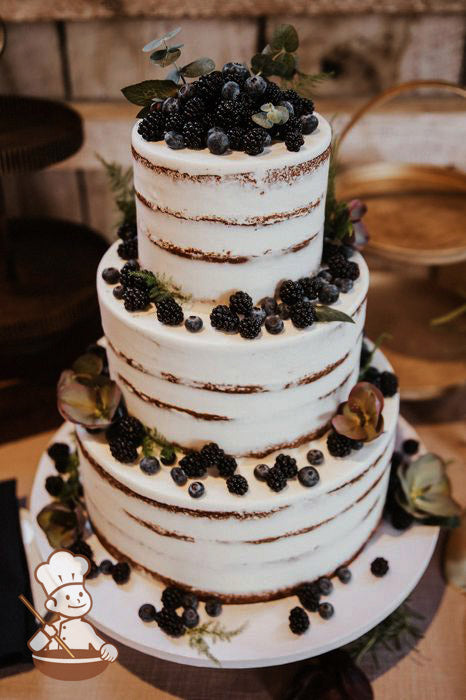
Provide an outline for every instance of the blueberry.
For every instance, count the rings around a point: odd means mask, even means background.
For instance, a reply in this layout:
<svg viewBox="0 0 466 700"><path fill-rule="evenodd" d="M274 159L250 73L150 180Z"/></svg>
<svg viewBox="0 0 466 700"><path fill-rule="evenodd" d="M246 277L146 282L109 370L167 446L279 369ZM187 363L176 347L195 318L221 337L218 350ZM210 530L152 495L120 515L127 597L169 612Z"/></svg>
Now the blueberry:
<svg viewBox="0 0 466 700"><path fill-rule="evenodd" d="M322 464L324 460L323 452L317 449L312 449L308 451L306 457L309 464L313 466L318 466Z"/></svg>
<svg viewBox="0 0 466 700"><path fill-rule="evenodd" d="M212 617L218 617L222 612L222 606L221 602L217 599L211 599L205 602L205 610L208 615Z"/></svg>
<svg viewBox="0 0 466 700"><path fill-rule="evenodd" d="M197 609L199 604L199 601L196 595L193 593L188 592L184 594L183 599L183 606L184 608L188 608Z"/></svg>
<svg viewBox="0 0 466 700"><path fill-rule="evenodd" d="M284 303L280 303L278 306L277 310L278 314L282 320L288 320L290 317L290 312L289 307L288 305Z"/></svg>
<svg viewBox="0 0 466 700"><path fill-rule="evenodd" d="M300 117L301 126L303 134L311 134L317 128L318 124L318 120L316 116L312 114L305 114Z"/></svg>
<svg viewBox="0 0 466 700"><path fill-rule="evenodd" d="M195 96L196 88L194 83L188 83L181 86L178 91L178 96L180 100L186 101L191 98Z"/></svg>
<svg viewBox="0 0 466 700"><path fill-rule="evenodd" d="M317 470L314 467L310 466L301 468L298 472L298 479L303 486L308 487L312 487L316 485L320 480L320 476Z"/></svg>
<svg viewBox="0 0 466 700"><path fill-rule="evenodd" d="M263 147L265 148L271 145L272 141L272 138L270 133L268 132L266 132L264 136L264 138Z"/></svg>
<svg viewBox="0 0 466 700"><path fill-rule="evenodd" d="M250 77L246 80L244 85L247 92L254 97L259 97L264 94L267 88L267 82L260 76L256 75Z"/></svg>
<svg viewBox="0 0 466 700"><path fill-rule="evenodd" d="M183 135L172 130L165 133L164 139L168 147L174 150L177 150L185 148L185 143Z"/></svg>
<svg viewBox="0 0 466 700"><path fill-rule="evenodd" d="M419 443L417 440L413 439L406 439L402 444L402 449L405 453L406 454L411 456L417 453L419 449Z"/></svg>
<svg viewBox="0 0 466 700"><path fill-rule="evenodd" d="M254 475L257 480L264 482L266 481L270 470L270 467L266 464L258 464L254 469Z"/></svg>
<svg viewBox="0 0 466 700"><path fill-rule="evenodd" d="M255 319L260 322L261 326L263 324L266 319L266 313L264 309L262 308L257 307L253 307L251 311L248 313L246 317Z"/></svg>
<svg viewBox="0 0 466 700"><path fill-rule="evenodd" d="M337 286L333 284L327 284L322 287L319 293L319 301L324 304L333 304L338 300L339 296L339 291Z"/></svg>
<svg viewBox="0 0 466 700"><path fill-rule="evenodd" d="M156 613L155 607L151 603L147 603L142 605L139 609L138 614L141 620L145 622L149 622L154 621Z"/></svg>
<svg viewBox="0 0 466 700"><path fill-rule="evenodd" d="M152 475L156 473L160 470L160 464L158 459L154 457L144 457L141 461L139 466L140 466L141 471L148 475Z"/></svg>
<svg viewBox="0 0 466 700"><path fill-rule="evenodd" d="M177 113L180 109L180 103L178 98L174 97L169 97L163 101L162 110L165 114L172 114Z"/></svg>
<svg viewBox="0 0 466 700"><path fill-rule="evenodd" d="M348 259L354 256L355 250L352 246L348 245L343 245L341 248L342 253L344 254L347 259Z"/></svg>
<svg viewBox="0 0 466 700"><path fill-rule="evenodd" d="M193 608L188 608L183 611L182 618L183 624L188 628L192 628L196 627L199 623L199 615L197 611Z"/></svg>
<svg viewBox="0 0 466 700"><path fill-rule="evenodd" d="M120 276L119 270L113 267L108 267L103 270L102 275L102 279L109 284L116 284L119 282Z"/></svg>
<svg viewBox="0 0 466 700"><path fill-rule="evenodd" d="M113 562L107 559L105 559L100 563L99 568L101 573L105 575L108 575L112 573L113 567Z"/></svg>
<svg viewBox="0 0 466 700"><path fill-rule="evenodd" d="M224 74L228 73L229 77L234 77L238 81L243 81L251 75L248 69L244 64L237 62L229 62L223 65L222 71Z"/></svg>
<svg viewBox="0 0 466 700"><path fill-rule="evenodd" d="M90 569L87 574L87 579L93 579L97 577L98 576L100 572L99 568L94 561L91 561L91 564Z"/></svg>
<svg viewBox="0 0 466 700"><path fill-rule="evenodd" d="M204 485L200 482L194 482L190 484L188 491L189 491L189 495L193 498L199 498L204 494L205 490L205 489Z"/></svg>
<svg viewBox="0 0 466 700"><path fill-rule="evenodd" d="M229 141L228 137L224 132L220 131L213 131L207 139L207 146L212 154L219 155L223 154L228 150L229 146Z"/></svg>
<svg viewBox="0 0 466 700"><path fill-rule="evenodd" d="M64 481L61 476L48 476L45 481L45 487L47 491L51 496L56 497L60 494L62 490L64 485Z"/></svg>
<svg viewBox="0 0 466 700"><path fill-rule="evenodd" d="M351 571L346 567L340 567L336 572L337 577L338 577L341 582L342 583L346 584L351 580L352 576Z"/></svg>
<svg viewBox="0 0 466 700"><path fill-rule="evenodd" d="M226 100L235 100L240 93L240 86L234 81L229 81L224 84L222 91L222 98Z"/></svg>
<svg viewBox="0 0 466 700"><path fill-rule="evenodd" d="M333 616L334 612L334 608L332 604L327 602L322 602L324 603L320 603L318 608L318 612L321 617L322 618L326 620L330 619Z"/></svg>
<svg viewBox="0 0 466 700"><path fill-rule="evenodd" d="M339 288L341 293L346 293L350 292L353 287L353 281L347 278L337 278L334 280L334 284Z"/></svg>
<svg viewBox="0 0 466 700"><path fill-rule="evenodd" d="M171 475L174 481L178 486L182 486L186 484L187 480L187 476L183 469L180 467L173 467L170 472Z"/></svg>
<svg viewBox="0 0 466 700"><path fill-rule="evenodd" d="M286 108L288 111L290 116L294 116L294 108L292 104L288 101L281 101L280 103L279 101L279 105L286 107Z"/></svg>
<svg viewBox="0 0 466 700"><path fill-rule="evenodd" d="M364 447L364 443L361 441L359 441L353 440L351 444L351 448L358 451Z"/></svg>
<svg viewBox="0 0 466 700"><path fill-rule="evenodd" d="M176 460L176 453L172 447L163 447L160 454L160 459L161 463L165 466L170 466L174 464Z"/></svg>
<svg viewBox="0 0 466 700"><path fill-rule="evenodd" d="M273 315L276 314L277 310L277 303L274 297L267 297L262 300L261 305L261 306L264 310L267 316Z"/></svg>
<svg viewBox="0 0 466 700"><path fill-rule="evenodd" d="M210 136L212 133L219 132L219 131L224 133L224 129L218 126L214 126L208 129L207 136Z"/></svg>
<svg viewBox="0 0 466 700"><path fill-rule="evenodd" d="M123 297L124 289L123 285L120 284L113 288L113 294L115 298L121 300Z"/></svg>
<svg viewBox="0 0 466 700"><path fill-rule="evenodd" d="M271 334L278 334L282 332L284 328L284 323L282 319L277 315L275 315L266 317L265 326L267 331Z"/></svg>
<svg viewBox="0 0 466 700"><path fill-rule="evenodd" d="M149 110L150 108L150 112L157 112L162 110L163 104L163 100L153 100L151 104Z"/></svg>
<svg viewBox="0 0 466 700"><path fill-rule="evenodd" d="M327 282L331 282L332 280L332 275L328 269L323 269L325 270L321 270L318 274L318 277L321 278Z"/></svg>
<svg viewBox="0 0 466 700"><path fill-rule="evenodd" d="M203 325L203 321L199 316L191 315L185 321L185 326L187 330L193 333L197 333L202 329Z"/></svg>
<svg viewBox="0 0 466 700"><path fill-rule="evenodd" d="M322 594L323 595L330 595L333 589L333 584L331 580L327 577L320 577L322 578L318 579L317 583Z"/></svg>

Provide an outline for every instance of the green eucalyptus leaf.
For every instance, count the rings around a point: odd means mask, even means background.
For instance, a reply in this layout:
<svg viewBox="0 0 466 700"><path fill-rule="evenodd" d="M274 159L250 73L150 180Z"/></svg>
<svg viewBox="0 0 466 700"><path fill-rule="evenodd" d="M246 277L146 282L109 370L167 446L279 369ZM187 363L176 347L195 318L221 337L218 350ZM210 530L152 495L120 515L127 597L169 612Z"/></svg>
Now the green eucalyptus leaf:
<svg viewBox="0 0 466 700"><path fill-rule="evenodd" d="M141 106L149 106L154 98L164 99L176 95L178 90L176 83L170 80L146 80L139 83L125 87L121 90L126 99L132 103Z"/></svg>
<svg viewBox="0 0 466 700"><path fill-rule="evenodd" d="M275 76L276 75L286 79L291 79L295 73L296 67L296 60L294 55L290 53L285 53L280 55L272 62Z"/></svg>
<svg viewBox="0 0 466 700"><path fill-rule="evenodd" d="M101 358L97 355L93 353L88 353L79 357L74 363L72 367L73 371L77 374L85 374L93 376L97 376L102 372L103 366L103 362Z"/></svg>
<svg viewBox="0 0 466 700"><path fill-rule="evenodd" d="M167 33L162 37L154 39L143 47L142 51L147 53L152 51L171 39L175 36L181 31L181 27L178 27L173 30Z"/></svg>
<svg viewBox="0 0 466 700"><path fill-rule="evenodd" d="M251 60L251 66L253 73L257 74L260 73L266 77L275 74L273 73L274 67L274 62L270 56L263 53L258 53L253 56Z"/></svg>
<svg viewBox="0 0 466 700"><path fill-rule="evenodd" d="M169 50L168 48L162 48L164 49L159 49L153 52L150 56L150 60L155 63L157 63L163 59L167 54Z"/></svg>
<svg viewBox="0 0 466 700"><path fill-rule="evenodd" d="M285 106L281 106L273 107L272 105L272 109L267 113L267 118L274 124L283 124L287 122L290 115L287 108Z"/></svg>
<svg viewBox="0 0 466 700"><path fill-rule="evenodd" d="M319 304L315 306L315 309L318 322L341 322L354 323L354 320L349 316L343 312L335 309L328 306Z"/></svg>
<svg viewBox="0 0 466 700"><path fill-rule="evenodd" d="M215 69L215 64L213 60L207 57L203 57L183 66L180 70L180 72L183 76L191 78L199 77L207 74L211 72Z"/></svg>
<svg viewBox="0 0 466 700"><path fill-rule="evenodd" d="M150 61L162 67L166 67L172 64L180 57L181 53L179 49L171 49L167 50L156 51L150 56Z"/></svg>
<svg viewBox="0 0 466 700"><path fill-rule="evenodd" d="M268 129L272 127L273 126L273 122L269 120L266 114L258 112L260 113L253 114L251 118L255 123L264 128Z"/></svg>
<svg viewBox="0 0 466 700"><path fill-rule="evenodd" d="M291 24L281 24L274 31L270 44L272 50L278 51L283 49L288 52L295 52L299 46L299 38L296 29Z"/></svg>

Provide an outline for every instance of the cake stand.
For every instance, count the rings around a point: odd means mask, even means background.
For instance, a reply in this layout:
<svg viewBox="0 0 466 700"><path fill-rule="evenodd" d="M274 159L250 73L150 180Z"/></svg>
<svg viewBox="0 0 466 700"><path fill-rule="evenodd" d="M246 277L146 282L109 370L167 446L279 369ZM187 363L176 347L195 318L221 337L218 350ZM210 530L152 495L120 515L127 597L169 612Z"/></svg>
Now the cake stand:
<svg viewBox="0 0 466 700"><path fill-rule="evenodd" d="M256 604L224 606L220 621L227 629L235 629L245 624L246 628L229 642L211 644L211 650L224 668L251 668L284 664L312 657L342 646L359 637L384 619L404 601L417 584L429 563L439 535L439 528L415 525L401 534L383 521L364 549L351 565L352 579L346 586L334 579L334 589L330 599L335 608L335 616L326 622L316 614L310 615L311 625L307 633L299 637L292 634L288 627L288 611L299 603L296 597ZM160 610L161 584L133 570L129 582L121 586L115 584L111 577L102 575L86 583L93 598L93 608L87 617L97 628L117 641L146 654L170 661L193 666L212 667L214 663L191 648L187 638L173 639L162 633L154 623L143 623L138 617L138 609L143 603L152 602ZM51 500L44 487L45 477L55 472L50 458L44 453L39 464L32 490L29 512L24 511L22 521L24 542L27 555L35 606L39 611L43 610L44 596L32 573L37 564L48 557L52 550L36 521L37 513ZM375 578L370 572L370 563L380 555L390 562L390 571L383 579ZM89 541L97 562L111 557L93 534ZM399 419L397 443L417 435L404 419ZM54 436L55 440L71 442L73 427L65 423ZM206 615L200 604L201 623L213 619Z"/></svg>

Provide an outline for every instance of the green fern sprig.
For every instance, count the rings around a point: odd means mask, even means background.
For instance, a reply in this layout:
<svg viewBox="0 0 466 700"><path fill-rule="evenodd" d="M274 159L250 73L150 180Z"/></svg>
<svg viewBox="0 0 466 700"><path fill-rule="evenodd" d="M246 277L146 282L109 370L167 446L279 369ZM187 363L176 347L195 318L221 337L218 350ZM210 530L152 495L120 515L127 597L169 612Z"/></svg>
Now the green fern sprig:
<svg viewBox="0 0 466 700"><path fill-rule="evenodd" d="M115 162L109 162L97 153L96 158L100 161L104 168L109 182L110 188L115 198L115 203L120 213L118 222L118 226L124 223L131 224L136 224L136 209L133 182L133 173L131 167L125 169L119 164Z"/></svg>
<svg viewBox="0 0 466 700"><path fill-rule="evenodd" d="M131 276L142 279L146 283L149 290L151 302L152 301L156 303L160 301L165 297L171 296L182 302L186 302L190 300L191 296L183 292L179 286L174 283L171 279L164 275L155 275L151 272L146 270L130 272Z"/></svg>
<svg viewBox="0 0 466 700"><path fill-rule="evenodd" d="M186 632L189 638L189 646L197 651L198 654L206 656L210 661L221 668L221 663L211 652L206 637L210 639L214 644L220 641L230 642L235 637L239 635L247 627L247 622L238 628L233 630L227 630L221 623L210 621L192 629L187 629Z"/></svg>

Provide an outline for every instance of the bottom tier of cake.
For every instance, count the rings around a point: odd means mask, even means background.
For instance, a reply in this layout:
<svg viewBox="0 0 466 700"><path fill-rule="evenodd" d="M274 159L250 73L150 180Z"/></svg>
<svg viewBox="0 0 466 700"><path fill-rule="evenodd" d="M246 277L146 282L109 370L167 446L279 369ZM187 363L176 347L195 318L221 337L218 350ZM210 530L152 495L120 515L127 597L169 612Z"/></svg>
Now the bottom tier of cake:
<svg viewBox="0 0 466 700"><path fill-rule="evenodd" d="M330 574L356 556L378 524L385 500L399 407L398 395L386 400L383 412L386 429L378 438L344 458L331 457L326 446L326 436L286 453L297 459L299 467L306 465L306 452L312 448L321 449L325 460L319 468L320 482L311 488L303 487L296 478L277 494L252 475L258 459L245 458L238 461L238 472L247 478L250 490L243 496L234 495L227 490L224 479L208 476L202 478L206 493L199 499L190 498L187 486L176 486L167 467L152 476L143 473L137 465L124 465L113 459L104 438L77 428L77 439L80 456L80 471L90 518L95 532L109 552L157 578L195 591L202 597L215 595L227 602L245 602L271 599L284 596L302 582ZM380 369L390 368L380 352L374 363ZM276 455L272 454L264 461L272 466Z"/></svg>

